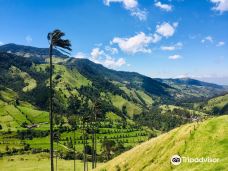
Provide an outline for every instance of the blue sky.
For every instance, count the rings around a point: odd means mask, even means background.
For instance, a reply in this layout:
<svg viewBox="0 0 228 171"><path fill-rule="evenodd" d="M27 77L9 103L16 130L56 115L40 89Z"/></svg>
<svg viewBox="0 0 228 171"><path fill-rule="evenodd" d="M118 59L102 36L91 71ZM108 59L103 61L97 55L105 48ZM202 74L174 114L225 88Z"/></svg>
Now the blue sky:
<svg viewBox="0 0 228 171"><path fill-rule="evenodd" d="M151 77L171 78L182 77L191 77L207 81L228 85L228 50L227 46L228 42L228 0L124 0L28 0L0 0L0 44L15 43L40 47L48 47L48 43L46 37L47 33L56 28L61 29L72 42L73 47L72 56L76 57L87 58L95 62L103 64L104 66L118 70L135 71Z"/></svg>

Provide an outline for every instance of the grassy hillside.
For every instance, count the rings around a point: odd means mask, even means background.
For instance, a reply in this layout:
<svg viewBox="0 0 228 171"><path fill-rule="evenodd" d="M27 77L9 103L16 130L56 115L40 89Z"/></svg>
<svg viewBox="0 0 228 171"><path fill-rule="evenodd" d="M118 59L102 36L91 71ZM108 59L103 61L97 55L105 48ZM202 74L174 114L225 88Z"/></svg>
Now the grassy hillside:
<svg viewBox="0 0 228 171"><path fill-rule="evenodd" d="M215 118L209 119L203 122L197 123L188 124L177 128L156 138L150 140L134 148L129 151L124 153L110 161L97 168L96 171L120 171L124 170L133 171L149 171L153 170L160 171L169 171L173 170L178 171L207 171L226 170L228 167L228 116L222 116ZM205 157L218 158L221 160L217 163L182 163L178 166L175 166L170 163L171 156L177 154L183 157L189 157L196 158Z"/></svg>
<svg viewBox="0 0 228 171"><path fill-rule="evenodd" d="M202 109L207 112L210 113L219 114L223 114L228 113L228 94L221 96L210 99L210 100L203 104Z"/></svg>

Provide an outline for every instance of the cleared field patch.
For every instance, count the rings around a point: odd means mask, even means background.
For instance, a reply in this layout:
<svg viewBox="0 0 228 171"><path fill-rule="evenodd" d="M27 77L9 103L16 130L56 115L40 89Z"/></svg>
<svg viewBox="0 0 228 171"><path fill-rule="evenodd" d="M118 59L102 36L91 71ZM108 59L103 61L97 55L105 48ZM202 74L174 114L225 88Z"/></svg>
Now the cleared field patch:
<svg viewBox="0 0 228 171"><path fill-rule="evenodd" d="M3 131L8 129L10 128L12 130L16 130L20 128L22 127L20 125L24 122L28 122L26 123L30 124L30 122L23 113L22 113L13 105L5 105L0 108L0 122L3 127Z"/></svg>
<svg viewBox="0 0 228 171"><path fill-rule="evenodd" d="M132 102L127 101L127 100L122 97L118 95L111 95L111 100L114 106L120 109L121 111L124 105L125 107L126 105L127 114L132 117L134 115L132 114L137 114L141 113L141 108Z"/></svg>
<svg viewBox="0 0 228 171"><path fill-rule="evenodd" d="M36 123L49 122L49 113L45 111L42 111L26 107L18 106L18 108L31 122Z"/></svg>
<svg viewBox="0 0 228 171"><path fill-rule="evenodd" d="M0 159L0 165L2 170L7 171L49 171L50 169L50 165L49 154L45 153L40 153L38 154L31 154L19 155L8 157L3 157L3 159ZM73 164L74 164L73 160L68 160L58 159L58 166L57 164L58 170L65 171L73 170ZM83 171L83 162L79 160L77 160L76 163L76 170L79 171ZM88 163L89 169L90 171L91 169L91 163Z"/></svg>

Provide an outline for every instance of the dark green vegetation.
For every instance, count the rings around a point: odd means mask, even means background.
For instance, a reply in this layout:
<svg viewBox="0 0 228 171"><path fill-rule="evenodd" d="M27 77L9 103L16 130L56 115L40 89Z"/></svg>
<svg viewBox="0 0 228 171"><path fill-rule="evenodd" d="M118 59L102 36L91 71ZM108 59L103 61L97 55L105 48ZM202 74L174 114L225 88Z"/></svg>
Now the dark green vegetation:
<svg viewBox="0 0 228 171"><path fill-rule="evenodd" d="M186 123L194 121L199 121L211 115L225 114L227 110L227 95L216 98L208 101L212 97L223 94L227 91L226 87L202 82L195 80L188 79L182 80L169 80L153 79L136 73L115 71L106 68L101 65L93 63L87 59L81 59L69 58L57 51L53 51L54 55L53 60L54 65L53 76L54 95L53 99L55 143L53 148L58 149L58 157L66 159L73 159L74 155L73 151L74 147L74 131L76 132L75 139L77 159L82 159L83 146L85 146L89 162L93 153L92 143L94 126L96 128L98 161L105 161L152 137ZM49 74L50 68L48 64L48 50L11 44L0 46L0 143L0 155L9 155L25 153L36 153L49 151L49 106ZM93 116L96 114L98 122L94 125ZM82 137L85 132L87 136L86 140Z"/></svg>

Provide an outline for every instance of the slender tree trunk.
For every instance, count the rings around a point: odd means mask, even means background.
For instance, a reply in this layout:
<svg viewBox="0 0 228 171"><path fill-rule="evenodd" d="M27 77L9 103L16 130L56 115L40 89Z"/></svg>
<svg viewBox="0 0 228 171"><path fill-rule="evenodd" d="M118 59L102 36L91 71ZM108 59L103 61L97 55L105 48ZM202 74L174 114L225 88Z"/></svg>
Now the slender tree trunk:
<svg viewBox="0 0 228 171"><path fill-rule="evenodd" d="M96 168L95 167L95 152L94 154L95 150L95 137L94 126L94 122L93 120L92 127L92 169Z"/></svg>
<svg viewBox="0 0 228 171"><path fill-rule="evenodd" d="M95 147L94 152L95 156L94 157L95 167L96 169L97 161L97 155L96 157L97 151L97 146L96 133L97 127L95 127L95 132L94 134L95 142ZM96 126L98 124L94 125Z"/></svg>
<svg viewBox="0 0 228 171"><path fill-rule="evenodd" d="M57 143L56 156L56 171L57 171L57 166L58 154L58 141L57 139Z"/></svg>
<svg viewBox="0 0 228 171"><path fill-rule="evenodd" d="M84 151L83 149L84 156L83 154L84 167L84 171L86 171L86 158L85 145L85 123L83 120L83 145Z"/></svg>
<svg viewBox="0 0 228 171"><path fill-rule="evenodd" d="M94 131L93 129L92 142L92 169L96 168L95 167L95 152L94 154L95 150L95 142Z"/></svg>
<svg viewBox="0 0 228 171"><path fill-rule="evenodd" d="M87 152L86 154L87 150L86 148L87 144L87 131L86 133L87 127L87 123L85 123L85 161L86 171L88 171L88 167L87 156Z"/></svg>
<svg viewBox="0 0 228 171"><path fill-rule="evenodd" d="M93 169L96 168L96 124L97 126L96 121L96 110L94 114L93 128L93 132L91 133L93 133L92 138L92 146L93 150L92 155L92 167Z"/></svg>
<svg viewBox="0 0 228 171"><path fill-rule="evenodd" d="M51 43L49 49L50 65L50 112L49 116L50 124L50 153L51 167L51 171L54 171L54 165L53 150L54 149L53 146L53 90L52 79L53 71L52 56L52 51L53 47Z"/></svg>
<svg viewBox="0 0 228 171"><path fill-rule="evenodd" d="M74 171L76 170L76 160L75 147L75 142L76 144L75 137L75 128L74 130L74 142L73 140L74 144Z"/></svg>

